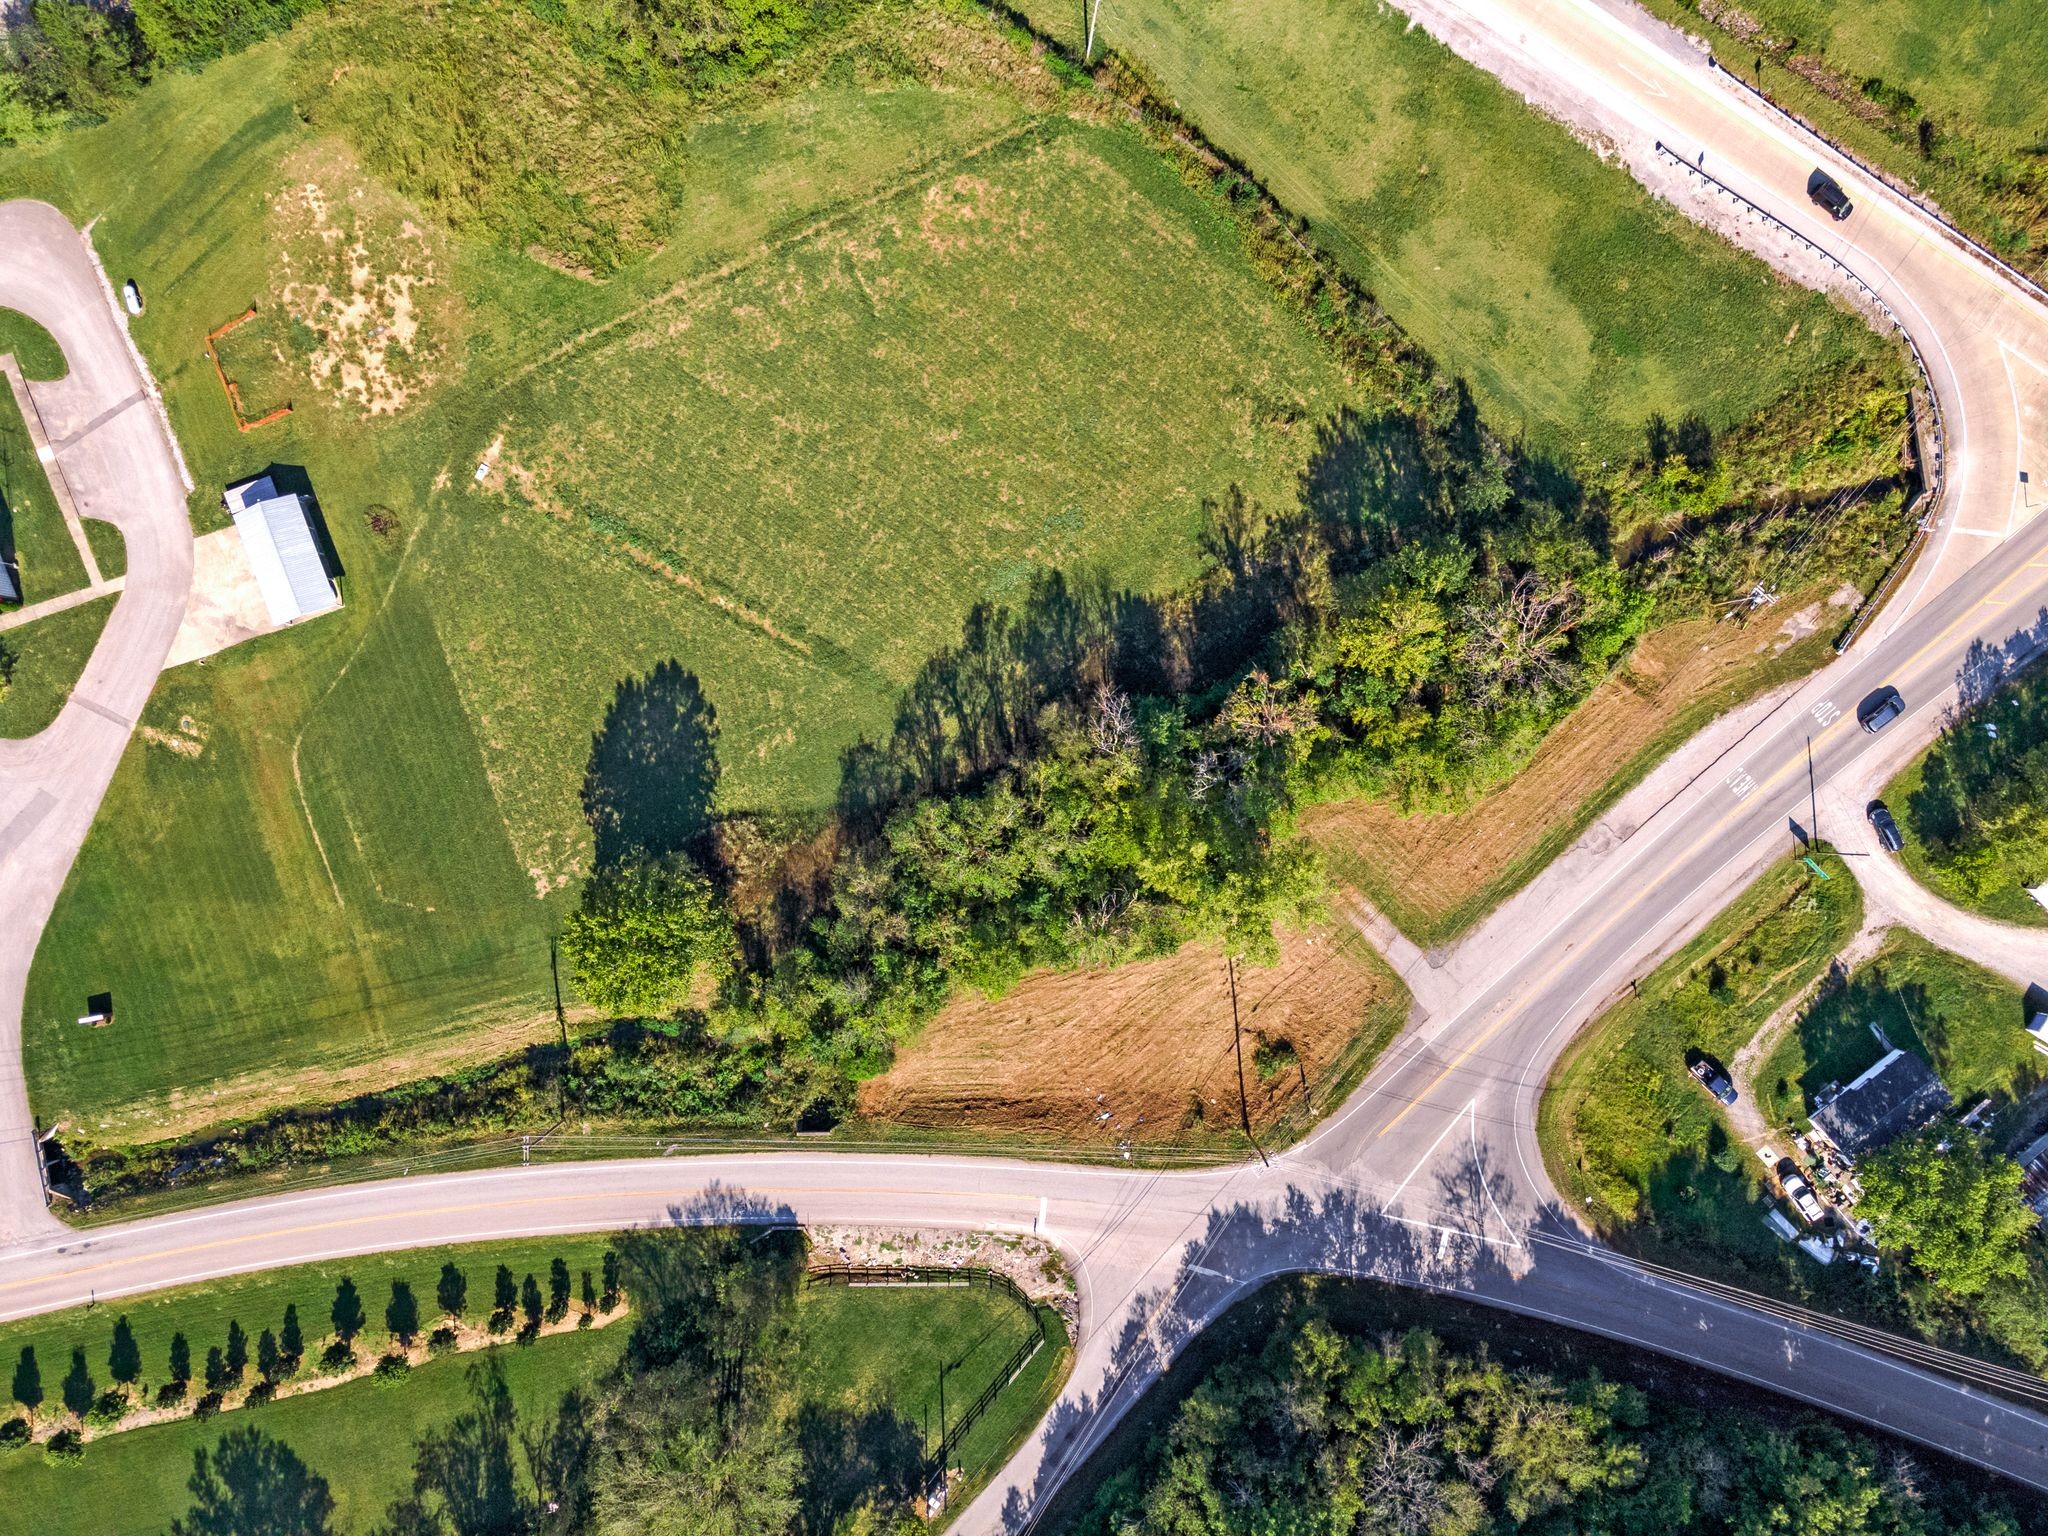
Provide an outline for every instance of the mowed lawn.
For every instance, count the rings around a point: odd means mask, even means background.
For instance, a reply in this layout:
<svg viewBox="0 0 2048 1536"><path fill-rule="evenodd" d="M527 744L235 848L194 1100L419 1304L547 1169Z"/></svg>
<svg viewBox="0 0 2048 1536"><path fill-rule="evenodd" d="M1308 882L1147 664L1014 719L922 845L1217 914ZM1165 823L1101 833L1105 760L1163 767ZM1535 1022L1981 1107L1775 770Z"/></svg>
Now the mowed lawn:
<svg viewBox="0 0 2048 1536"><path fill-rule="evenodd" d="M80 678L117 599L104 596L0 632L0 650L5 652L12 680L0 702L0 738L21 739L37 734L54 721Z"/></svg>
<svg viewBox="0 0 2048 1536"><path fill-rule="evenodd" d="M223 1414L207 1423L185 1419L89 1441L79 1464L54 1466L34 1451L0 1455L0 1507L37 1508L48 1530L155 1536L186 1511L193 1450L212 1446L225 1430L251 1424L287 1443L331 1484L338 1531L364 1532L410 1484L414 1444L421 1433L454 1417L467 1405L466 1371L479 1352L427 1360L393 1385L366 1379ZM297 1306L310 1363L330 1336L329 1311L340 1278L353 1280L369 1319L356 1345L365 1357L386 1348L383 1313L393 1279L411 1285L425 1330L440 1321L434 1290L443 1262L454 1262L468 1278L465 1320L475 1326L490 1312L496 1267L536 1276L545 1295L551 1258L563 1257L579 1298L582 1270L600 1274L608 1235L592 1234L379 1254L215 1281L0 1325L0 1376L11 1378L23 1346L34 1348L46 1398L43 1419L61 1414L60 1384L79 1348L98 1387L108 1385L107 1355L116 1318L128 1317L141 1353L145 1390L162 1381L171 1334L185 1333L197 1371L234 1319L253 1340L264 1327L278 1328L288 1302ZM811 1410L814 1439L835 1425L843 1430L842 1456L819 1458L851 1484L906 1443L925 1454L937 1445L939 1366L947 1364L949 1413L976 1397L1037 1327L1031 1312L1004 1293L980 1288L820 1288L800 1291L796 1309L798 1374L788 1387L794 1407ZM634 1322L630 1310L605 1327L494 1347L525 1423L552 1412L565 1389L593 1384L618 1360ZM1047 1315L1047 1341L957 1445L951 1461L974 1485L1002 1460L1036 1421L1065 1378L1067 1338L1057 1316ZM836 1498L848 1491L837 1481L819 1492Z"/></svg>
<svg viewBox="0 0 2048 1536"><path fill-rule="evenodd" d="M1486 74L1442 48L1396 7L1335 0L1133 0L1101 9L1099 39L1155 75L1191 121L1299 212L1404 328L1471 384L1494 428L1521 432L1581 462L1639 454L1647 416L1701 413L1719 430L1759 412L1809 371L1847 355L1874 356L1880 343L1861 322L1814 293L1787 284L1648 194ZM1079 0L1021 0L1026 15L1079 50L1082 14Z"/></svg>

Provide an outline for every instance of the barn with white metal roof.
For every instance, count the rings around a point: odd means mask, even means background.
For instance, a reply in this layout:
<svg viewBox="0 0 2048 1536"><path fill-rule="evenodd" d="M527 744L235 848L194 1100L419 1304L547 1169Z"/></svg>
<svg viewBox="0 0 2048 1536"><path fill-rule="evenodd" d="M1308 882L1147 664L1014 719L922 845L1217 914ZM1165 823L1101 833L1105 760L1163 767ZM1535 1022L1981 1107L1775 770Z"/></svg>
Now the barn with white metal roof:
<svg viewBox="0 0 2048 1536"><path fill-rule="evenodd" d="M254 577L273 624L282 626L341 607L340 593L322 558L311 509L300 494L280 492L268 475L230 487L223 498L239 534Z"/></svg>

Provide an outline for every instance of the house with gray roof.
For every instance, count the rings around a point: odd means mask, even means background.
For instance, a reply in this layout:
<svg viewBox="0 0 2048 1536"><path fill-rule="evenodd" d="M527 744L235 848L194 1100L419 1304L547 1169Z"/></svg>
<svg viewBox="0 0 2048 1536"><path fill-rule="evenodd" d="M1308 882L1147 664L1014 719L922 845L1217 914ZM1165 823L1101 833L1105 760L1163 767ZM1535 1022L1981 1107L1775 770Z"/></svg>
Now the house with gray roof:
<svg viewBox="0 0 2048 1536"><path fill-rule="evenodd" d="M223 499L241 539L253 575L273 625L280 627L341 607L340 592L323 559L310 508L300 494L281 492L267 474L229 488Z"/></svg>
<svg viewBox="0 0 2048 1536"><path fill-rule="evenodd" d="M1948 1091L1925 1061L1910 1052L1894 1048L1844 1088L1823 1090L1810 1117L1815 1134L1851 1162L1929 1124L1953 1103Z"/></svg>

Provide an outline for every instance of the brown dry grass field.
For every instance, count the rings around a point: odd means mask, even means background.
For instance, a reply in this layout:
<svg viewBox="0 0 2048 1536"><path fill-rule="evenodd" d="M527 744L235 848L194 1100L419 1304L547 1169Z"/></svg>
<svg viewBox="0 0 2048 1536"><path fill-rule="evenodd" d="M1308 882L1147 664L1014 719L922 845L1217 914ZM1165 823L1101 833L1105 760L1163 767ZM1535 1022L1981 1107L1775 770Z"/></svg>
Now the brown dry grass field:
<svg viewBox="0 0 2048 1536"><path fill-rule="evenodd" d="M863 1119L950 1131L1110 1149L1121 1143L1186 1146L1237 1140L1239 1123L1230 1002L1224 957L1214 946L1190 945L1171 956L1107 971L1046 973L1030 977L999 999L958 997L898 1056L888 1072L862 1085L858 1108ZM1360 935L1343 926L1282 935L1278 965L1239 968L1237 980L1249 1108L1255 1133L1284 1135L1305 1127L1304 1080L1316 1110L1350 1087L1405 1021L1410 1003L1404 986ZM1300 1062L1262 1080L1253 1059L1261 1041L1290 1043Z"/></svg>
<svg viewBox="0 0 2048 1536"><path fill-rule="evenodd" d="M1708 720L1773 687L1802 675L1831 655L1830 640L1843 615L1835 600L1808 591L1778 608L1783 617L1741 626L1702 619L1667 626L1644 638L1625 665L1550 734L1509 782L1456 813L1406 815L1384 801L1353 799L1314 808L1302 825L1337 877L1359 886L1392 921L1420 944L1450 940L1520 888L1677 746Z"/></svg>

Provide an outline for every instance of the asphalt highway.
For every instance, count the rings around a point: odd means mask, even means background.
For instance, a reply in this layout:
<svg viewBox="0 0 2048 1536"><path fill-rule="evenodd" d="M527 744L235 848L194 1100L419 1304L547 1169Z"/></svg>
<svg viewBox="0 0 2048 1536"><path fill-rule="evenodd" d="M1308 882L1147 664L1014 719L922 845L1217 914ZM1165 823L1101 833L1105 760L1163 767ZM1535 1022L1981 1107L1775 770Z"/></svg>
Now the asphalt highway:
<svg viewBox="0 0 2048 1536"><path fill-rule="evenodd" d="M781 1154L570 1164L415 1177L261 1199L72 1233L42 1217L19 1133L3 1148L9 1246L0 1251L0 1319L219 1274L394 1247L675 1220L789 1220L1037 1231L1061 1244L1076 1272L1083 1321L1070 1382L1040 1430L960 1520L966 1532L1020 1529L1194 1331L1264 1278L1304 1269L1360 1274L1441 1290L1608 1335L1849 1414L2048 1490L2048 1418L1891 1352L1601 1252L1559 1205L1533 1138L1540 1085L1574 1029L1814 827L1849 852L1867 852L1860 824L1833 794L1931 739L1959 681L1995 674L2011 641L2048 625L2048 519L2036 520L2017 477L2040 453L2031 425L2048 396L2048 307L1703 64L1698 53L1646 19L1579 0L1413 0L1418 21L1556 111L1583 113L1651 185L1676 185L1682 206L1787 264L1806 260L1808 240L1883 295L1924 354L1946 423L1947 493L1926 551L1887 612L1848 655L1764 707L1705 734L1682 782L1662 785L1622 833L1573 851L1451 953L1420 961L1426 1009L1347 1103L1273 1165L1174 1174L954 1157ZM12 1069L26 961L127 731L74 703L55 729L64 756L36 741L0 759L0 829L28 814L28 834L0 837L9 923L0 938L0 1044ZM168 644L182 592L165 445L136 436L132 461L107 463L103 496L147 495L128 515L144 541L140 601L131 534L130 623L104 641L81 692L131 722ZM105 292L23 284L0 225L0 302L25 309L108 372L106 403L135 387L115 374ZM1857 199L1856 216L1838 226L1805 199L1806 176L1826 165ZM1876 737L1857 727L1856 705L1883 684L1899 688L1910 712ZM0 219L28 219L58 266L78 260L61 233L15 204ZM1717 180L1676 178L1662 143ZM97 462L74 446L64 467L89 477Z"/></svg>

